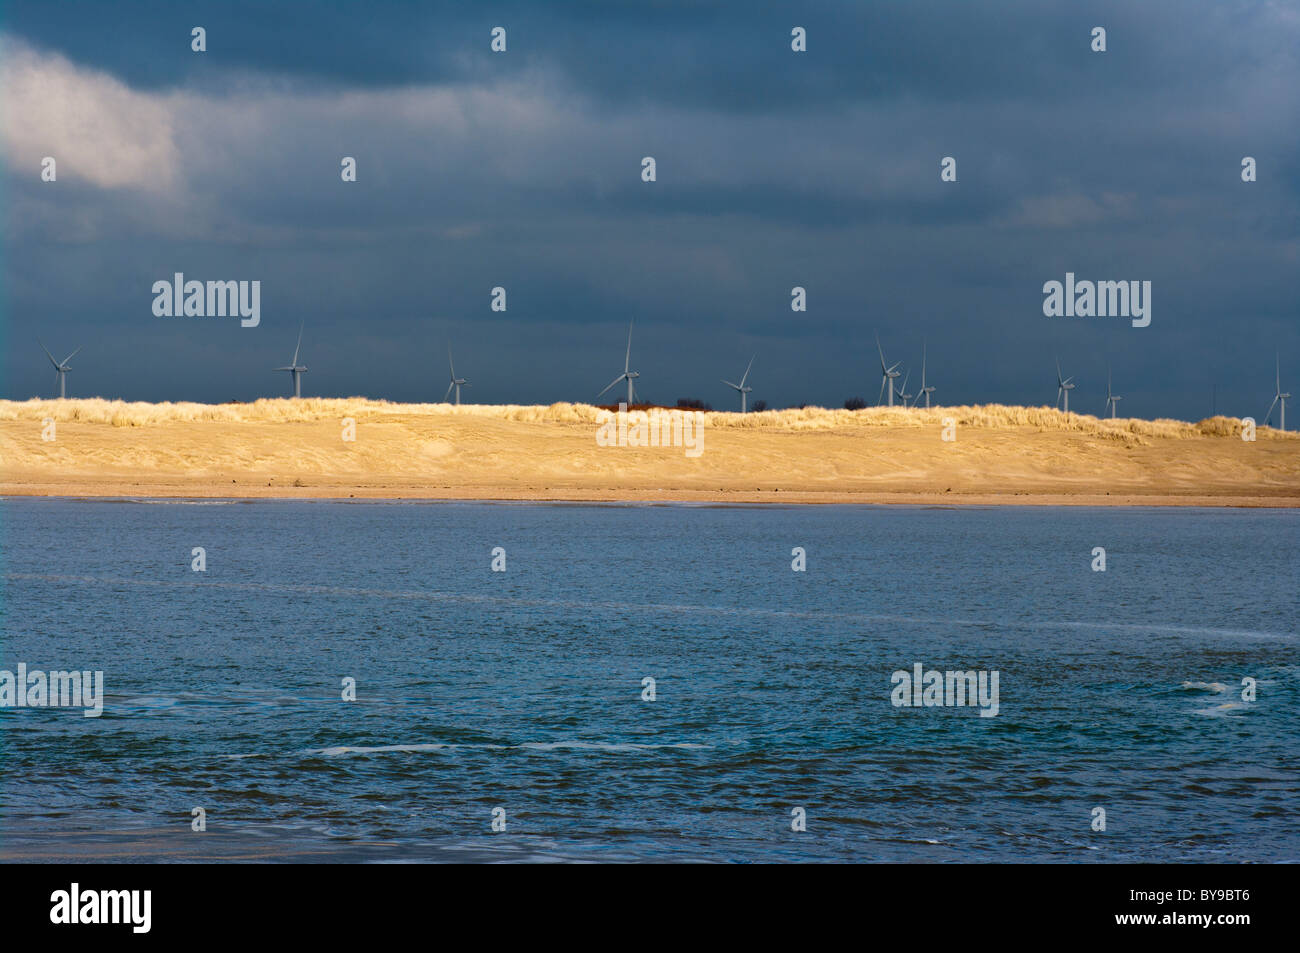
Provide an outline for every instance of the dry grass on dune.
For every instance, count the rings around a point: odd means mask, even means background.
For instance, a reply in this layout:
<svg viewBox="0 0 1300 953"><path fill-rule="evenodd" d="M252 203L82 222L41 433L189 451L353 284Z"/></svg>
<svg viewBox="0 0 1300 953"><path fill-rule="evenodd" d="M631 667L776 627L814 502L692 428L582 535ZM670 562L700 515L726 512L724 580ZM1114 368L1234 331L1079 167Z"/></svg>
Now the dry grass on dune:
<svg viewBox="0 0 1300 953"><path fill-rule="evenodd" d="M60 422L104 423L117 427L139 427L171 422L299 422L352 417L359 419L380 416L465 416L509 421L595 424L600 411L592 405L562 402L549 405L410 404L355 398L260 399L254 402L221 404L129 402L99 398L56 400L0 401L0 421L54 419ZM1140 445L1148 438L1190 439L1207 436L1239 436L1242 429L1240 419L1218 416L1192 423L1168 419L1107 418L1065 413L1050 407L987 405L929 408L874 407L856 411L812 407L744 413L704 411L709 428L795 431L887 427L938 427L945 417L954 417L959 426L992 429L1028 427L1044 431L1066 431ZM1297 439L1297 435L1259 426L1259 439Z"/></svg>
<svg viewBox="0 0 1300 953"><path fill-rule="evenodd" d="M598 410L592 406L562 403L545 406L496 405L407 404L363 398L285 398L263 399L248 403L206 404L187 402L169 403L128 402L98 398L59 400L0 401L0 421L51 417L60 422L108 423L116 427L134 427L167 422L302 422L349 417L359 418L395 415L437 416L444 415L476 416L515 421L595 422Z"/></svg>

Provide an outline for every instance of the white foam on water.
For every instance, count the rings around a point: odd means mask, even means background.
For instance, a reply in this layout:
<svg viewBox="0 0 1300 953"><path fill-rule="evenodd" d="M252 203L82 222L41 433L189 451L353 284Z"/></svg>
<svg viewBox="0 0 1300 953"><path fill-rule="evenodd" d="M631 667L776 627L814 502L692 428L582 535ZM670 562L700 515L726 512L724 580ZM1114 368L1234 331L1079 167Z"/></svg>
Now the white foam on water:
<svg viewBox="0 0 1300 953"><path fill-rule="evenodd" d="M1181 684L1181 688L1185 690L1195 690L1210 691L1216 693L1221 693L1227 691L1227 687L1219 682L1185 681Z"/></svg>
<svg viewBox="0 0 1300 953"><path fill-rule="evenodd" d="M531 742L513 746L518 748L540 750L562 750L566 749L612 751L632 751L666 749L699 749L712 748L712 745L685 742L656 744L587 742Z"/></svg>
<svg viewBox="0 0 1300 953"><path fill-rule="evenodd" d="M565 741L557 742L528 742L516 745L505 745L486 743L470 744L438 743L403 744L379 746L337 746L321 749L311 749L302 753L330 757L354 754L375 754L423 752L457 749L482 750L585 750L623 752L665 749L706 749L714 746L704 744L684 742L655 744Z"/></svg>
<svg viewBox="0 0 1300 953"><path fill-rule="evenodd" d="M1194 713L1212 717L1225 716L1236 710L1243 709L1247 707L1246 703L1238 701L1233 701L1203 709L1199 709Z"/></svg>

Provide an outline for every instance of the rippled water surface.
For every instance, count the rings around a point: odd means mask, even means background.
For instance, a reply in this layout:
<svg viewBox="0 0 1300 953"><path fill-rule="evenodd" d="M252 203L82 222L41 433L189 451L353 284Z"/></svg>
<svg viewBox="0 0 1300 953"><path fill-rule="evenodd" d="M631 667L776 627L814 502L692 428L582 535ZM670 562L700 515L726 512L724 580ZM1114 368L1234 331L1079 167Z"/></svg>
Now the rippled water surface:
<svg viewBox="0 0 1300 953"><path fill-rule="evenodd" d="M620 506L318 502L126 502L12 499L0 502L0 668L103 670L107 700L100 719L73 710L0 708L0 854L3 858L429 860L445 859L1271 861L1300 858L1300 659L1297 655L1300 513L1278 510L1009 508ZM1000 709L893 707L891 673L914 667L998 671ZM791 571L792 548L807 550L807 572ZM206 548L207 572L191 571L191 550ZM1090 570L1095 546L1106 547L1107 572ZM205 809L207 832L190 831L192 808ZM356 679L356 702L341 700L343 678ZM807 831L791 831L794 807L806 810ZM506 572L489 569L496 546L506 552ZM505 809L506 831L492 832L492 809ZM1257 699L1242 700L1244 677L1257 679ZM644 677L655 678L656 701L642 701ZM1091 830L1095 807L1106 810L1106 831Z"/></svg>

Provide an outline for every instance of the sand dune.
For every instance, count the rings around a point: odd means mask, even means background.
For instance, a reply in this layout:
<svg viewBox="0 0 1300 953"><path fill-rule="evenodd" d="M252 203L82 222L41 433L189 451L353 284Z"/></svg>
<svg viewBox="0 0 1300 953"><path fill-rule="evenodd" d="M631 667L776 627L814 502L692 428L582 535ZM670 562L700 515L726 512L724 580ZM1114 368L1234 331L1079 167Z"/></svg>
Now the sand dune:
<svg viewBox="0 0 1300 953"><path fill-rule="evenodd" d="M0 402L0 494L25 495L600 500L679 500L745 502L894 502L1248 505L1300 506L1300 435L1260 427L1255 442L1242 441L1240 421L1220 416L1194 424L1169 420L1102 420L1049 409L991 405L923 410L878 407L856 412L812 408L747 414L706 412L701 453L692 459L679 447L598 446L598 409L589 405L511 406L410 405L360 399L261 400L250 404L152 404L89 400ZM941 440L944 417L955 420L955 442ZM355 441L344 441L344 418L355 420ZM54 440L41 439L48 419L54 420Z"/></svg>

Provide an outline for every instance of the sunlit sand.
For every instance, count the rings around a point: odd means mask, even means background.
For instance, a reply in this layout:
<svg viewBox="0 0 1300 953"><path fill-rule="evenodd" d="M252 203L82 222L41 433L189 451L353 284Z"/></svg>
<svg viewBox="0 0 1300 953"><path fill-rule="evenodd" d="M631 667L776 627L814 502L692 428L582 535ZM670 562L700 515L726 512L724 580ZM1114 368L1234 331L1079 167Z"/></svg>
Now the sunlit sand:
<svg viewBox="0 0 1300 953"><path fill-rule="evenodd" d="M361 399L305 399L217 405L127 403L102 399L0 402L0 490L3 494L150 497L255 497L750 502L837 502L1300 506L1300 435L1258 427L1256 441L1241 440L1241 421L1219 416L1195 424L1169 420L1101 419L1049 409L992 405L932 409L874 408L858 411L811 408L745 414L707 411L699 456L689 456L679 447L598 446L598 409L589 405L505 406L391 403ZM945 417L952 418L954 440L943 440ZM355 422L355 440L345 440L348 418Z"/></svg>

